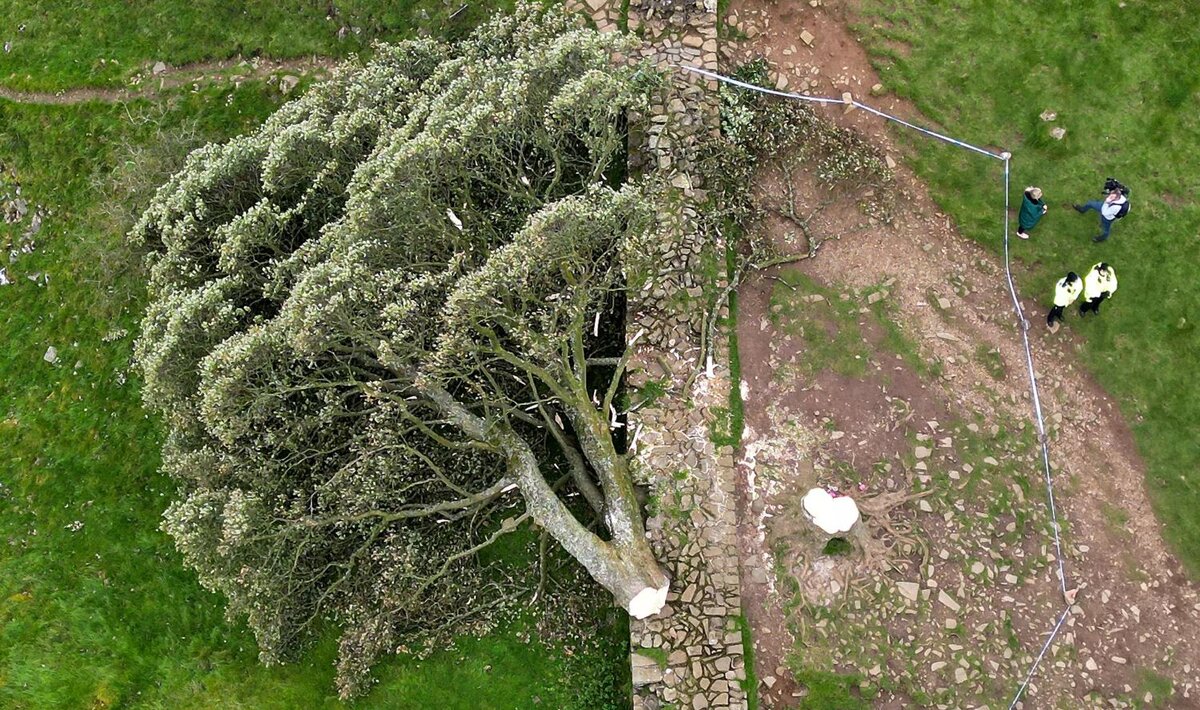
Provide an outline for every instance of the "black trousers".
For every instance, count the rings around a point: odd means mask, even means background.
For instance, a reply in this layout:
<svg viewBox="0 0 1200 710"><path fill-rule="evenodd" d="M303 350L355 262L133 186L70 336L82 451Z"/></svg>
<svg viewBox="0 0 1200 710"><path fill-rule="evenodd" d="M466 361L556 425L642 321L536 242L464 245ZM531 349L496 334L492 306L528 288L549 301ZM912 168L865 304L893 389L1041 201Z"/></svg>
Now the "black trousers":
<svg viewBox="0 0 1200 710"><path fill-rule="evenodd" d="M1064 321L1063 316L1065 307L1055 305L1048 314L1047 319L1047 325L1049 326L1053 325L1055 321Z"/></svg>
<svg viewBox="0 0 1200 710"><path fill-rule="evenodd" d="M1082 316L1089 311L1099 315L1100 304L1108 297L1108 293L1104 292L1097 297L1086 301L1081 304L1079 308L1079 314Z"/></svg>

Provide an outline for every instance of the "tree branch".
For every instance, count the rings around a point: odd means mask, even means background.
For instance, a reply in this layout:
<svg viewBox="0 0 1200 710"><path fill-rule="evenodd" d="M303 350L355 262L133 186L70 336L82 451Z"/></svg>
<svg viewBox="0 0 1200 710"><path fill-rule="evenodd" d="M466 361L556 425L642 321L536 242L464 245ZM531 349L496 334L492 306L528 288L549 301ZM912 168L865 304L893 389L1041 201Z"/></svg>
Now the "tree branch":
<svg viewBox="0 0 1200 710"><path fill-rule="evenodd" d="M578 450L572 443L568 442L564 432L539 400L538 408L547 427L558 444L569 464L573 482L598 516L603 516L605 506L603 495L593 482L589 473L587 464Z"/></svg>
<svg viewBox="0 0 1200 710"><path fill-rule="evenodd" d="M305 527L319 527L339 523L353 523L375 518L384 524L402 520L433 516L441 513L484 505L502 494L514 485L510 479L502 478L489 487L466 497L423 506L405 506L396 511L371 510L356 514L316 518L308 517L300 521Z"/></svg>

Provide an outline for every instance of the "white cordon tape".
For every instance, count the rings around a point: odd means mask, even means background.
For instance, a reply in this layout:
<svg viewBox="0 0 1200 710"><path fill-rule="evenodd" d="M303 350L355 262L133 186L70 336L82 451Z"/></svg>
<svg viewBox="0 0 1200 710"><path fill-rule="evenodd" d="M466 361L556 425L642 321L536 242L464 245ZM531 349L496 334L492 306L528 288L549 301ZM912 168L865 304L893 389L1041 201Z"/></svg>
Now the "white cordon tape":
<svg viewBox="0 0 1200 710"><path fill-rule="evenodd" d="M812 96L761 87L697 67L673 65L680 69L748 90L780 97L822 104L852 105L877 116L904 126L936 139L1004 162L1004 250L1005 272L1014 310L1019 322L1026 358L1033 409L1042 455L1048 505L1050 511L1060 585L1066 604L1010 704L1009 710L1016 707L1031 681L1036 670L1069 614L1072 604L1067 598L1068 587L1064 567L1058 519L1054 496L1048 445L1037 382L1028 335L1029 324L1017 295L1011 270L1009 246L1009 188L1011 155L1007 153L995 153L909 122L852 99Z"/></svg>
<svg viewBox="0 0 1200 710"><path fill-rule="evenodd" d="M908 122L898 117L886 113L852 99L848 102L842 98L818 97L776 90L758 86L700 68L682 65L673 65L678 68L695 73L732 85L762 93L816 103L847 105L852 105L878 116L900 124L934 138L999 160L1007 160L1003 155L966 143L945 135Z"/></svg>
<svg viewBox="0 0 1200 710"><path fill-rule="evenodd" d="M1049 633L1038 655L1035 659L1013 699L1009 706L1009 710L1014 710L1023 694L1031 682L1035 672L1050 646L1060 630L1070 611L1071 606L1068 602L1059 615L1056 624Z"/></svg>

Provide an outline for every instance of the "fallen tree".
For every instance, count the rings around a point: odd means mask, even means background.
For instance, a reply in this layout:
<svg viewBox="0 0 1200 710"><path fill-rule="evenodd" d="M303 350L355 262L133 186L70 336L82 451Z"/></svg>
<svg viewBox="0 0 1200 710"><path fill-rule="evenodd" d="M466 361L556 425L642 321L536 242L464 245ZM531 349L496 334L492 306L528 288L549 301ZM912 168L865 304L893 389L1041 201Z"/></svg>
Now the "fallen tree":
<svg viewBox="0 0 1200 710"><path fill-rule="evenodd" d="M624 293L645 283L659 194L652 184L624 180L625 114L646 107L654 76L638 65L613 63L629 40L576 28L560 14L522 6L457 45L425 40L380 47L369 65L340 75L283 107L254 134L198 150L157 195L133 232L150 250L150 299L135 353L145 381L143 398L167 423L162 468L179 483L179 497L166 512L164 526L205 585L228 596L230 613L247 618L267 663L290 658L326 621L340 626L339 689L344 697L360 691L371 664L383 653L457 630L501 592L475 561L477 552L530 519L561 544L632 615L647 616L662 608L668 583L648 545L625 454L613 433L627 353L623 329Z"/></svg>

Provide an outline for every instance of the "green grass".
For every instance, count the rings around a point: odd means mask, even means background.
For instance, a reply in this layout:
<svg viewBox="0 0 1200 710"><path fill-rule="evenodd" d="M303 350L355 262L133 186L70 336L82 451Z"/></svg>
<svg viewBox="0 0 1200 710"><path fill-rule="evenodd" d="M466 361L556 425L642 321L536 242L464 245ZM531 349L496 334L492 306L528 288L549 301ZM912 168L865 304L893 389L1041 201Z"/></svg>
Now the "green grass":
<svg viewBox="0 0 1200 710"><path fill-rule="evenodd" d="M452 37L462 35L495 12L497 6L512 7L509 0L464 3L457 0L338 0L334 2L291 0L246 3L227 0L156 0L152 2L119 2L112 0L0 0L0 15L6 19L0 42L11 42L10 51L0 56L0 85L13 89L54 90L79 86L119 86L136 70L160 60L172 65L237 56L301 57L315 54L341 57L368 49L372 40L411 36L421 33ZM336 6L338 15L327 20L328 8ZM465 4L467 8L452 20L448 17ZM339 38L340 28L357 28L357 32L348 30Z"/></svg>
<svg viewBox="0 0 1200 710"><path fill-rule="evenodd" d="M658 647L652 647L648 648L638 648L635 653L655 661L655 663L662 669L666 669L668 662L668 654L665 649Z"/></svg>
<svg viewBox="0 0 1200 710"><path fill-rule="evenodd" d="M829 540L823 548L822 553L829 556L843 556L851 554L855 551L854 547L847 539L835 537Z"/></svg>
<svg viewBox="0 0 1200 710"><path fill-rule="evenodd" d="M986 369L993 379L1001 382L1007 378L1007 371L1000 353L998 349L991 348L984 344L979 344L974 351L975 359Z"/></svg>
<svg viewBox="0 0 1200 710"><path fill-rule="evenodd" d="M870 294L888 290L882 287L874 287L855 293L823 286L793 267L782 271L770 299L770 318L786 336L799 338L804 343L804 357L798 364L779 370L778 375L789 376L794 371L809 377L827 369L845 377L860 378L866 376L878 349L896 356L920 375L937 377L940 373L940 364L931 362L921 356L915 343L904 334L897 322L894 305L885 297L872 304L866 303Z"/></svg>
<svg viewBox="0 0 1200 710"><path fill-rule="evenodd" d="M740 444L744 431L744 402L741 395L741 374L737 330L738 302L736 290L731 290L728 297L727 314L721 325L726 329L729 350L730 412L729 440L720 443L736 448ZM726 244L726 279L733 279L736 266L735 237L730 236Z"/></svg>
<svg viewBox="0 0 1200 710"><path fill-rule="evenodd" d="M755 664L755 655L753 635L753 631L747 618L740 613L734 619L742 635L742 642L744 654L743 662L745 677L740 683L741 687L746 694L747 702L747 710L758 710L759 706L758 687L758 681Z"/></svg>
<svg viewBox="0 0 1200 710"><path fill-rule="evenodd" d="M846 377L859 378L866 374L868 361L873 351L860 326L859 301L849 297L842 299L836 290L821 286L795 268L783 270L770 298L770 320L785 334L803 340L805 356L797 367L804 375L814 375L824 370L831 370ZM817 301L805 300L820 297Z"/></svg>
<svg viewBox="0 0 1200 710"><path fill-rule="evenodd" d="M1139 708L1155 708L1168 707L1170 703L1174 684L1172 680L1159 674L1152 670L1140 669L1137 673L1137 685L1132 695L1134 707ZM1148 693L1150 697L1150 702L1145 701Z"/></svg>
<svg viewBox="0 0 1200 710"><path fill-rule="evenodd" d="M110 174L154 180L143 164L124 166L127 147L145 146L181 131L214 138L249 129L276 107L275 93L258 84L165 95L162 105L26 107L0 102L0 161L17 173L25 199L50 208L35 252L6 267L15 284L0 288L0 480L0 683L0 707L19 709L108 707L251 708L341 707L334 697L333 639L327 639L294 664L269 669L258 663L254 640L242 622L225 620L223 599L202 589L157 525L175 486L157 472L162 430L143 410L129 359L145 295L121 232L101 208ZM629 702L628 630L623 616L597 602L574 618L571 635L543 643L533 618L516 620L482 639L464 638L424 660L404 655L379 665L380 685L355 707L420 708L614 708ZM59 362L52 366L41 359L49 344L58 348ZM38 287L24 277L42 271L49 275L48 286ZM0 243L24 226L0 225ZM146 203L146 189L127 195L136 204ZM121 328L130 333L106 343L105 336Z"/></svg>
<svg viewBox="0 0 1200 710"><path fill-rule="evenodd" d="M833 673L808 669L796 673L796 680L803 687L807 689L808 693L801 702L800 707L806 710L867 710L870 706L857 692L859 676Z"/></svg>
<svg viewBox="0 0 1200 710"><path fill-rule="evenodd" d="M640 387L634 391L633 403L637 408L650 407L656 402L667 394L667 385L670 382L665 378L658 380L648 380Z"/></svg>
<svg viewBox="0 0 1200 710"><path fill-rule="evenodd" d="M736 288L728 293L727 315L718 321L718 327L722 329L728 342L729 372L730 389L727 408L721 407L712 407L716 417L711 426L710 438L716 446L729 446L735 448L740 444L745 427L744 416L744 403L740 390L741 376L737 329L738 305ZM732 279L735 273L737 255L733 246L737 242L736 225L726 225L729 235L724 256L725 279ZM706 282L712 284L718 283L715 268L718 268L714 260L713 266L714 270Z"/></svg>
<svg viewBox="0 0 1200 710"><path fill-rule="evenodd" d="M864 32L886 86L915 101L924 114L961 139L1013 151L1012 198L1016 204L1025 185L1041 185L1052 208L1028 241L1013 244L1021 291L1048 304L1054 280L1070 269L1082 273L1101 259L1115 266L1121 288L1098 319L1068 318L1066 326L1085 337L1084 360L1105 388L1117 398L1148 468L1147 483L1165 535L1193 574L1200 569L1200 452L1195 435L1200 408L1193 376L1200 365L1200 302L1194 274L1200 260L1200 207L1195 200L1200 183L1200 51L1200 34L1178 32L1191 22L1193 7L1183 1L1095 6L967 0L951 5L910 0L873 0L865 4ZM999 251L1001 231L996 205L1001 176L997 162L906 134L916 168L967 235ZM1133 188L1131 215L1114 226L1112 240L1098 246L1089 240L1097 231L1095 213L1080 217L1064 205L1096 197L1103 179L1111 174ZM1055 124L1043 123L1037 115L1048 109L1058 113ZM1062 142L1048 137L1052 125L1068 130Z"/></svg>

